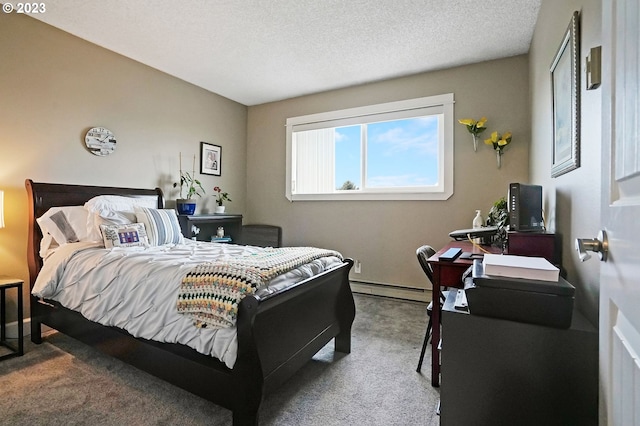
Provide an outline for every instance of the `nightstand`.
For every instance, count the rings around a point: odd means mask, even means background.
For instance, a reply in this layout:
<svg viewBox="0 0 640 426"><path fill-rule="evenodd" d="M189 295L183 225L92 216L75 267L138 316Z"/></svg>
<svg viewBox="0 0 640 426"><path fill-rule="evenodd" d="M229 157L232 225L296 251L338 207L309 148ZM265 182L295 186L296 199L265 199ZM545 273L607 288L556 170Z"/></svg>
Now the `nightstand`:
<svg viewBox="0 0 640 426"><path fill-rule="evenodd" d="M238 214L209 214L205 215L179 215L178 217L182 232L185 237L190 239L193 237L200 241L211 241L212 237L216 237L217 227L223 227L225 236L230 237L233 243L239 242L242 228L242 215ZM193 234L192 229L193 225L200 229L199 234Z"/></svg>
<svg viewBox="0 0 640 426"><path fill-rule="evenodd" d="M0 356L0 360L16 356L22 356L24 352L23 347L23 298L22 291L23 281L17 279L0 277L0 346L4 346L12 351L11 353ZM17 289L17 313L18 335L17 339L18 343L17 347L12 346L7 342L6 329L6 289Z"/></svg>

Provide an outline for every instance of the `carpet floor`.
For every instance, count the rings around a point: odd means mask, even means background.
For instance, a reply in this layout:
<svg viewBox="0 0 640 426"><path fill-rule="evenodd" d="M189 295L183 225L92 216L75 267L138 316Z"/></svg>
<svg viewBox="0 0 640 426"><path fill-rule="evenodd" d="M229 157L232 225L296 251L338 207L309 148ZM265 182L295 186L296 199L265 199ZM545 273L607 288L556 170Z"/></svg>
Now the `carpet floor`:
<svg viewBox="0 0 640 426"><path fill-rule="evenodd" d="M295 375L275 391L265 396L259 413L261 425L386 425L439 425L439 420L435 412L440 393L430 385L430 352L425 357L422 374L415 372L427 319L425 304L355 294L356 314L352 336L352 352L348 355L333 353L333 341L325 347ZM231 425L231 412L208 401L160 380L57 332L51 332L40 346L25 341L25 356L0 361L0 425Z"/></svg>

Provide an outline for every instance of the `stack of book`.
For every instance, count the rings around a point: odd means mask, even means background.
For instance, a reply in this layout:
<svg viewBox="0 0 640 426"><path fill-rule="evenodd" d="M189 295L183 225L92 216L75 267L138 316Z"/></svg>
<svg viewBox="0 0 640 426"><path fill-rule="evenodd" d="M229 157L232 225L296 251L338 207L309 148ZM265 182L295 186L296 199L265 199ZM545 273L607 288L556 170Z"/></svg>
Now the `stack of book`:
<svg viewBox="0 0 640 426"><path fill-rule="evenodd" d="M211 242L226 243L232 242L232 241L231 237L226 236L224 237L215 237L215 236L211 238Z"/></svg>

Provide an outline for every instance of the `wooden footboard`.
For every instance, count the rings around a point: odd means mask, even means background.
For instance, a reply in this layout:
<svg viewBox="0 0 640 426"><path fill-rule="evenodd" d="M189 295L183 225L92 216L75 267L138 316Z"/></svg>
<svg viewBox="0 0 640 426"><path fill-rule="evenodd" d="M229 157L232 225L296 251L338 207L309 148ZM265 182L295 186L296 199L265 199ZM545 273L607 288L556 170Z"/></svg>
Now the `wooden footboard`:
<svg viewBox="0 0 640 426"><path fill-rule="evenodd" d="M350 353L350 333L355 314L355 307L349 286L348 274L353 262L349 260L340 267L304 281L294 288L258 301L253 327L245 326L253 335L245 334L244 319L239 326L239 345L255 344L263 372L267 389L277 386L291 375L290 369L296 370L301 359L303 364L309 359L333 338L339 336L336 342L336 350Z"/></svg>
<svg viewBox="0 0 640 426"><path fill-rule="evenodd" d="M350 352L351 327L355 316L355 306L348 279L353 262L348 258L343 264L274 294L263 297L253 295L245 297L239 305L237 324L238 332L238 355L234 368L230 369L217 359L202 354L184 345L160 343L134 337L123 330L89 321L80 314L62 307L55 302L43 301L31 296L31 340L36 343L41 343L41 323L49 326L162 379L233 411L234 425L254 425L258 423L258 412L264 393L283 383L324 346L334 338L336 351ZM41 261L38 254L41 235L35 220L50 207L64 205L81 205L93 196L103 194L157 195L159 208L163 201L159 190L147 190L52 184L40 184L27 180L26 185L30 197L29 266L32 288L41 266Z"/></svg>
<svg viewBox="0 0 640 426"><path fill-rule="evenodd" d="M249 424L257 414L263 392L268 392L283 383L307 362L325 345L335 338L335 350L350 353L350 334L355 315L355 307L347 276L354 262L349 259L341 266L301 282L296 286L264 298L248 295L240 304L238 318L238 357L232 373L238 378L237 383L248 385L240 394L247 395L247 400L238 402L234 409L234 424Z"/></svg>

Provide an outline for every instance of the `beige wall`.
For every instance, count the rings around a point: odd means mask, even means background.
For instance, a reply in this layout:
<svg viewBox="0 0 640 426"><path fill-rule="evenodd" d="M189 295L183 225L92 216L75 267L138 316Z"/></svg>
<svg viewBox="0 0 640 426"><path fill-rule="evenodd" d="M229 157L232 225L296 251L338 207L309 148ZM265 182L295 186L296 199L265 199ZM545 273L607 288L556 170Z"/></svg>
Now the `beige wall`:
<svg viewBox="0 0 640 426"><path fill-rule="evenodd" d="M549 66L573 10L582 10L582 68L588 48L600 44L600 0L561 2L544 0L529 55L483 63L302 97L248 108L211 93L86 42L22 15L0 14L0 130L0 189L6 190L6 227L0 230L0 274L27 279L26 259L27 205L24 178L42 181L104 185L148 187L162 186L169 201L177 196L170 183L176 178L178 151L188 158L197 153L200 140L223 146L223 177L201 176L207 189L220 184L233 198L227 209L245 215L245 222L281 224L286 244L311 244L334 248L362 261L363 272L351 278L424 289L426 282L415 259L415 249L424 242L439 247L449 241L449 230L471 226L474 210L480 208L485 216L493 201L506 193L507 183L514 181L539 183L545 186L545 205L551 229L563 234L563 261L569 280L579 287L579 302L591 318L597 318L598 263L578 264L572 248L573 238L596 235L599 224L599 186L600 90L586 91L582 84L582 167L556 179L550 179L550 142L551 134ZM487 115L489 130L512 130L515 139L504 156L503 168L496 170L493 150L484 145L474 154L469 135L462 125L455 124L455 193L448 201L348 202L288 202L284 196L285 164L285 124L286 117L444 93L455 93L455 119ZM83 133L94 124L111 128L118 138L118 148L112 156L101 158L89 154L83 146ZM212 199L207 196L203 209L212 208ZM136 162L140 166L126 167L125 162Z"/></svg>
<svg viewBox="0 0 640 426"><path fill-rule="evenodd" d="M590 48L601 45L601 0L575 0L567 1L543 0L530 51L530 75L532 138L530 157L531 181L544 186L545 207L550 229L562 235L562 263L567 272L567 279L577 287L576 301L582 312L596 325L598 321L599 273L600 263L594 259L584 263L579 262L574 247L574 238L594 238L600 229L601 121L601 89L585 90L585 60ZM581 167L556 178L550 178L552 128L550 66L569 23L573 11L581 11L581 50L580 54L581 98L580 116L581 124Z"/></svg>
<svg viewBox="0 0 640 426"><path fill-rule="evenodd" d="M212 188L217 184L230 193L233 200L228 206L229 212L245 211L246 107L91 44L23 15L1 13L0 18L0 174L0 188L5 191L5 228L0 230L0 274L28 280L26 260L27 224L27 202L24 180L30 178L38 181L136 187L162 187L170 207L178 194L170 185L178 178L178 156L181 151L186 164L195 154L199 160L199 142L204 141L222 146L223 162L221 177L200 176L209 196L201 200L200 209L213 209ZM96 157L84 148L84 133L92 126L105 126L117 135L117 150L109 157Z"/></svg>
<svg viewBox="0 0 640 426"><path fill-rule="evenodd" d="M362 274L351 274L352 279L425 289L426 282L415 256L415 249L424 243L439 248L451 240L447 235L451 230L471 227L475 209L481 209L485 216L494 201L505 195L510 182L526 182L529 175L528 167L529 137L528 60L526 55L323 93L248 108L247 217L252 222L268 223L282 226L284 243L290 245L316 245L339 250L346 256L362 261ZM455 171L454 194L448 201L365 201L289 202L285 197L285 120L289 117L372 104L440 94L453 92L455 97ZM494 130L513 132L513 141L504 155L502 168L497 170L494 150L483 144L474 154L470 133L456 121L462 118L479 118L484 115L488 118L488 133Z"/></svg>

